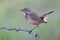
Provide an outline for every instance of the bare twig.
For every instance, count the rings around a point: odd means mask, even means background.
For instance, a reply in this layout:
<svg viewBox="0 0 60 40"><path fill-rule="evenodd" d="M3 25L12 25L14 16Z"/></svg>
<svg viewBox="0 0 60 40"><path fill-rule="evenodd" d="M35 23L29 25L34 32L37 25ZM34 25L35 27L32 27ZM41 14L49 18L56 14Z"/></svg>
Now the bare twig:
<svg viewBox="0 0 60 40"><path fill-rule="evenodd" d="M13 28L4 27L0 28L1 29L9 30L10 31L14 30L18 32L19 31L23 31L28 33L32 35L37 39L35 40L40 40L40 38L39 34L36 34L36 32L33 32L29 33L30 30L28 30L21 28Z"/></svg>

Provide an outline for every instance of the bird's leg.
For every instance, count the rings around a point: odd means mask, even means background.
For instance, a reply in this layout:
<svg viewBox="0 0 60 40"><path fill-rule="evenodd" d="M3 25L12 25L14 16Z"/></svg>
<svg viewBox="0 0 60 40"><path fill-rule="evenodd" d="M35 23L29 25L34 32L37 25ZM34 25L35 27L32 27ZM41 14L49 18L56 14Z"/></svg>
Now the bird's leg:
<svg viewBox="0 0 60 40"><path fill-rule="evenodd" d="M31 30L28 32L30 33L38 26L36 26Z"/></svg>
<svg viewBox="0 0 60 40"><path fill-rule="evenodd" d="M35 37L37 37L39 32L39 25L37 25L36 33Z"/></svg>

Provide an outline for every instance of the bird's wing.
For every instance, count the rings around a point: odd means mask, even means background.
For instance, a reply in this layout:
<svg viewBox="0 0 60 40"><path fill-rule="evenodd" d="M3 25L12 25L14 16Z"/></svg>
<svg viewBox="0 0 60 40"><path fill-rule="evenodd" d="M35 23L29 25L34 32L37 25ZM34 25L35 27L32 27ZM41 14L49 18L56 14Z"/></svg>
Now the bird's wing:
<svg viewBox="0 0 60 40"><path fill-rule="evenodd" d="M43 21L41 19L36 13L32 12L31 13L30 15L33 20L40 22Z"/></svg>

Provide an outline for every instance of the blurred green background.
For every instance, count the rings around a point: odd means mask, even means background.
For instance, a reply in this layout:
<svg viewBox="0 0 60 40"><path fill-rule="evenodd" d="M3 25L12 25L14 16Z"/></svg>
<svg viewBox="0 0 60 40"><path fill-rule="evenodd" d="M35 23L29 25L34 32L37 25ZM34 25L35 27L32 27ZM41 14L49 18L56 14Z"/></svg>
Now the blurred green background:
<svg viewBox="0 0 60 40"><path fill-rule="evenodd" d="M30 8L39 15L41 16L42 15L48 12L54 10L52 11L56 11L54 13L48 16L49 18L48 19L48 23L46 24L41 24L39 29L39 33L41 38L41 40L60 40L58 39L60 36L58 37L57 33L58 35L60 31L59 28L60 30L60 0L0 0L0 27L13 27L11 28L15 27L13 28L19 27L26 28L24 29L29 29L29 30L33 28L34 26L28 23L24 18L24 16L20 10L26 7ZM35 40L34 36L27 34L29 33L21 32L12 31L2 30L0 28L0 40Z"/></svg>

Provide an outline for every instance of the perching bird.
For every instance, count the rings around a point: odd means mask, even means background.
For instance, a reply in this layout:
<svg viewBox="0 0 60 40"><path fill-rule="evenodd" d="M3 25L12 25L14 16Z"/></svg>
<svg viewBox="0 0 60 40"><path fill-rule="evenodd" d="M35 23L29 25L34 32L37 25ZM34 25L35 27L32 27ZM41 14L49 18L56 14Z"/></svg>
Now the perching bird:
<svg viewBox="0 0 60 40"><path fill-rule="evenodd" d="M33 29L28 32L30 33L37 27L39 27L39 24L43 23L47 23L47 17L48 19L47 15L48 15L54 12L55 11L51 11L41 16L39 16L29 8L24 8L21 10L20 11L24 12L25 19L28 20L26 21L33 25L36 25Z"/></svg>

